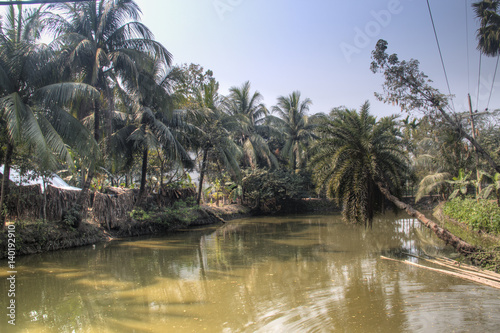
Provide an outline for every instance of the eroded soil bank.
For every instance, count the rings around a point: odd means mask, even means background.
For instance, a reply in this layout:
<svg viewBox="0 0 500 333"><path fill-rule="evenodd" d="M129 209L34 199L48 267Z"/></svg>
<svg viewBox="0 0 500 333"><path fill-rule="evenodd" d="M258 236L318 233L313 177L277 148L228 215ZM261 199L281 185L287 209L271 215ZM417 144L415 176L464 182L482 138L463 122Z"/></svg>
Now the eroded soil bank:
<svg viewBox="0 0 500 333"><path fill-rule="evenodd" d="M82 221L76 229L62 222L19 222L14 224L13 232L15 241L16 255L32 254L81 246L91 245L96 243L109 241L117 238L138 236L142 235L163 234L175 231L182 228L218 223L223 221L250 215L250 209L240 205L229 205L222 207L204 206L192 211L197 216L188 224L178 221L170 221L166 223L159 221L138 221L131 218L111 230L107 230L89 218ZM7 238L8 234L5 229L0 235L0 258L7 258L8 248Z"/></svg>

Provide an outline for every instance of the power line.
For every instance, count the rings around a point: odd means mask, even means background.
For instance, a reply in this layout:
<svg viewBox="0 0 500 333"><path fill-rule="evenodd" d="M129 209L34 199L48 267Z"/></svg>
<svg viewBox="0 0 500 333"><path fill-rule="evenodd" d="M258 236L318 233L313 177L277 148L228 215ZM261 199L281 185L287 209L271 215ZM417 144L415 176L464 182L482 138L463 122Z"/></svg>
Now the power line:
<svg viewBox="0 0 500 333"><path fill-rule="evenodd" d="M58 3L71 2L84 2L97 1L95 0L50 0L52 1L46 0L28 0L24 1L0 1L0 6L11 5L22 5L43 4Z"/></svg>
<svg viewBox="0 0 500 333"><path fill-rule="evenodd" d="M479 101L480 83L481 76L482 58L482 53L480 50L479 65L479 69L478 80L477 91L476 106L476 110L479 110Z"/></svg>
<svg viewBox="0 0 500 333"><path fill-rule="evenodd" d="M487 105L486 110L488 110L490 102L492 95L494 85L496 76L499 63L500 58L500 54L497 58L496 65L492 82L489 96Z"/></svg>
<svg viewBox="0 0 500 333"><path fill-rule="evenodd" d="M429 0L427 0L427 4L433 29L439 52L442 66L444 71L444 73L447 85L449 94L451 97L451 91L447 74L443 58L442 53L439 42L433 17L431 9L429 2ZM455 109L453 101L453 99L451 99L453 110Z"/></svg>

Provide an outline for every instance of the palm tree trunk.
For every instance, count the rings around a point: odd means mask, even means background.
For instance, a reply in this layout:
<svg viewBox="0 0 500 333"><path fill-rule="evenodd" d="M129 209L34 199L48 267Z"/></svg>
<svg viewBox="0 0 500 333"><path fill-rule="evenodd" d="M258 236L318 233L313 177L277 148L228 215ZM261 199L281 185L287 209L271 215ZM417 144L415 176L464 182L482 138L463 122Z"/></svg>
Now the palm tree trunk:
<svg viewBox="0 0 500 333"><path fill-rule="evenodd" d="M5 229L6 223L6 216L7 214L6 209L3 208L7 200L9 192L10 174L11 163L14 147L11 143L7 143L7 147L4 166L2 184L0 198L0 221Z"/></svg>
<svg viewBox="0 0 500 333"><path fill-rule="evenodd" d="M160 160L160 179L158 193L158 206L162 207L162 200L163 182L164 166L165 162L161 159Z"/></svg>
<svg viewBox="0 0 500 333"><path fill-rule="evenodd" d="M456 236L451 233L446 229L442 228L433 221L429 219L423 214L415 209L411 206L401 201L390 193L390 191L386 188L382 182L377 182L377 186L387 199L394 203L397 207L406 211L410 215L417 218L420 221L427 227L431 229L437 236L447 244L451 245L459 252L465 255L469 255L472 253L481 251L479 250L481 249L468 243Z"/></svg>
<svg viewBox="0 0 500 333"><path fill-rule="evenodd" d="M90 188L91 182L94 176L93 172L90 168L83 183L83 184L82 188L75 204L76 209L80 210L82 212L86 209L86 205L88 194Z"/></svg>
<svg viewBox="0 0 500 333"><path fill-rule="evenodd" d="M93 162L91 162L87 175L83 182L82 188L78 197L75 204L75 208L83 213L87 207L86 206L87 198L93 176L94 178ZM97 105L97 101L93 101L94 117L94 138L97 144L99 143L100 135L100 117L99 106Z"/></svg>
<svg viewBox="0 0 500 333"><path fill-rule="evenodd" d="M145 196L146 184L147 171L148 159L148 149L146 146L143 151L142 165L141 176L141 182L138 199L138 204L141 204L143 200L144 194Z"/></svg>
<svg viewBox="0 0 500 333"><path fill-rule="evenodd" d="M200 205L201 200L202 188L203 180L205 172L207 159L208 157L208 148L205 148L204 150L202 164L200 172L200 176L198 189L197 204L198 205Z"/></svg>

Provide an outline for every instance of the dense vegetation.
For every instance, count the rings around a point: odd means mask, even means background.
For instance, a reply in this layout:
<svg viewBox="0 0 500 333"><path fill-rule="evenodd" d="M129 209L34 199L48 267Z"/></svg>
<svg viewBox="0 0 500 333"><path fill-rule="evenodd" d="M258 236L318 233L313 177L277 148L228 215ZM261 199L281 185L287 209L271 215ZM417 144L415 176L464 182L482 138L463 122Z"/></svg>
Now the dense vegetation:
<svg viewBox="0 0 500 333"><path fill-rule="evenodd" d="M495 199L499 194L500 135L498 112L450 113L447 96L440 93L420 70L416 60L402 61L395 54L387 55L388 43L380 39L373 53L372 71L384 75L383 93L376 95L383 101L400 105L407 117L394 116L378 119L369 113L368 103L363 104L359 111L336 106L330 113L308 114L312 101L296 91L277 98L275 105L269 108L262 103L262 95L247 82L232 87L226 96L222 95L213 72L195 64L172 65L172 57L166 47L155 41L153 34L140 20L140 8L131 0L103 0L67 4L44 5L34 11L12 6L2 21L0 33L0 157L5 165L0 202L2 222L6 219L9 196L9 171L12 165L22 172L32 170L41 175L57 172L72 185L82 188L74 210L83 210L89 191L103 191L107 187L138 188L137 209L130 213L138 219L168 214L168 208L148 207L148 194L179 188L196 188L196 202L239 202L262 211L278 210L291 199L319 196L333 198L343 208L346 221L371 223L374 212L385 208L380 189L381 185L396 195L410 192L420 184L419 195L438 194L444 198L471 195L485 199ZM482 27L478 35L484 54L498 54L496 17L498 6L497 1L482 1L474 5ZM185 221L189 212L185 206L174 208L179 221ZM52 39L47 45L41 41L41 36Z"/></svg>
<svg viewBox="0 0 500 333"><path fill-rule="evenodd" d="M465 224L474 230L496 234L500 233L500 208L496 203L489 200L483 200L477 201L471 198L462 199L460 198L456 198L446 202L443 210L445 214Z"/></svg>

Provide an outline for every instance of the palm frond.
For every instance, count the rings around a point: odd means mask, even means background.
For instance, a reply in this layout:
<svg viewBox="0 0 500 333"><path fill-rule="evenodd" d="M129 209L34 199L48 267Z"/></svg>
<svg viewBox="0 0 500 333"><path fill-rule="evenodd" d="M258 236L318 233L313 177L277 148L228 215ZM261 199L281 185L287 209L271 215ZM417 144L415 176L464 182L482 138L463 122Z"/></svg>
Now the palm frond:
<svg viewBox="0 0 500 333"><path fill-rule="evenodd" d="M437 187L444 184L447 180L451 178L450 174L446 172L439 172L441 173L436 173L428 175L422 179L419 185L415 200L417 202L421 200L424 196L429 194L433 190Z"/></svg>

